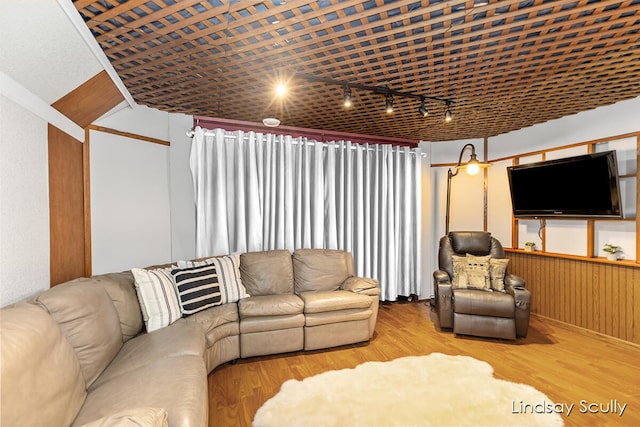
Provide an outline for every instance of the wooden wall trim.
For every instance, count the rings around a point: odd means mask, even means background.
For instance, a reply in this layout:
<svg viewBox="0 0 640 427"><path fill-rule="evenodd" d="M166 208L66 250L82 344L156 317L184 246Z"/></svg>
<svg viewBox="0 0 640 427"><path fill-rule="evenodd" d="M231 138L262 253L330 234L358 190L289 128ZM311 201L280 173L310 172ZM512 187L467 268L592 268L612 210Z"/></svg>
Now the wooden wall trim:
<svg viewBox="0 0 640 427"><path fill-rule="evenodd" d="M91 223L91 203L90 180L90 133L88 127L85 130L85 141L83 145L83 182L84 192L83 196L84 200L84 233L85 239L84 244L85 260L85 275L89 278L92 274L92 246Z"/></svg>
<svg viewBox="0 0 640 427"><path fill-rule="evenodd" d="M640 265L634 260L622 260L612 261L602 257L590 257L578 255L549 252L540 251L526 252L522 249L512 248L504 248L506 253L513 253L515 254L520 253L527 256L544 257L548 257L560 259L572 260L605 264L635 268L640 268Z"/></svg>
<svg viewBox="0 0 640 427"><path fill-rule="evenodd" d="M123 95L115 85L109 76L106 71L102 71L69 93L52 104L52 106L83 128L91 124L92 122L106 113L124 100Z"/></svg>
<svg viewBox="0 0 640 427"><path fill-rule="evenodd" d="M114 129L101 126L93 125L89 125L87 129L116 135L130 138L162 145L166 146L170 146L170 141L149 137L127 132L121 131Z"/></svg>

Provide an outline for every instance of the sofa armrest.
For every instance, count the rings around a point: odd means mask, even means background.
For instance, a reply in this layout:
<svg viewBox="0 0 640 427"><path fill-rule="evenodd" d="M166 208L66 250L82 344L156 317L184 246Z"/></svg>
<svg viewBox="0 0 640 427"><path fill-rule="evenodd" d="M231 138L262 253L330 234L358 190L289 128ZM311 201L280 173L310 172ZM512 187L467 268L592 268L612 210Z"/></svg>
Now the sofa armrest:
<svg viewBox="0 0 640 427"><path fill-rule="evenodd" d="M348 278L341 284L340 289L358 293L368 293L367 290L378 289L379 291L379 284L377 280L370 278L358 277L352 276Z"/></svg>
<svg viewBox="0 0 640 427"><path fill-rule="evenodd" d="M453 312L452 301L453 291L449 275L445 270L437 270L433 272L434 284L435 311L438 318L440 328L453 328Z"/></svg>

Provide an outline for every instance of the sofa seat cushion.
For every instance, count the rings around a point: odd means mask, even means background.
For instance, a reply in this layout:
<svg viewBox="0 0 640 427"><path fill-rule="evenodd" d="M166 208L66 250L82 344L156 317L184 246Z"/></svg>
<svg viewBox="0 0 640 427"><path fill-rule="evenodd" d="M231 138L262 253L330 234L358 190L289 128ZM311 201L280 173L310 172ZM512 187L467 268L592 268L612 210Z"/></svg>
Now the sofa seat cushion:
<svg viewBox="0 0 640 427"><path fill-rule="evenodd" d="M291 254L288 250L272 250L270 251L244 253L240 255L240 267L241 279L249 295L253 296L277 294L293 294L294 282Z"/></svg>
<svg viewBox="0 0 640 427"><path fill-rule="evenodd" d="M233 322L229 323L226 323L206 332L206 340L207 348L209 348L216 344L219 341L225 338L232 336L238 336L240 333L240 326L239 322Z"/></svg>
<svg viewBox="0 0 640 427"><path fill-rule="evenodd" d="M295 292L299 293L313 291L332 291L338 289L347 278L353 276L354 272L353 260L352 255L348 252L339 250L321 249L300 249L295 251L292 258L295 284Z"/></svg>
<svg viewBox="0 0 640 427"><path fill-rule="evenodd" d="M254 296L240 300L238 304L239 315L242 320L249 317L274 316L302 314L304 307L304 303L299 297L293 294L282 294L278 295L272 295Z"/></svg>
<svg viewBox="0 0 640 427"><path fill-rule="evenodd" d="M515 305L513 297L509 294L498 292L489 292L480 290L464 289L453 289L454 313L498 317L513 318L515 313Z"/></svg>
<svg viewBox="0 0 640 427"><path fill-rule="evenodd" d="M305 324L305 317L301 312L300 314L275 316L254 317L242 319L240 323L240 330L241 334L289 329L296 328L302 328Z"/></svg>
<svg viewBox="0 0 640 427"><path fill-rule="evenodd" d="M172 357L165 357L152 361L123 375L113 377L108 381L93 385L89 390L84 404L73 425L75 427L118 412L140 407L164 408L167 412L169 426L192 427L207 426L208 409L207 371L202 357L194 355L183 355Z"/></svg>
<svg viewBox="0 0 640 427"><path fill-rule="evenodd" d="M361 308L359 309L351 309L314 313L310 313L305 316L305 326L310 327L328 324L362 320L368 320L371 316L373 312L369 307L365 309Z"/></svg>
<svg viewBox="0 0 640 427"><path fill-rule="evenodd" d="M108 293L101 285L81 279L58 285L42 293L36 298L36 302L47 310L60 327L77 354L87 387L89 387L109 364L119 351L123 344L122 332L117 312Z"/></svg>
<svg viewBox="0 0 640 427"><path fill-rule="evenodd" d="M0 382L2 390L0 394L0 425L28 427L45 425L58 426L67 426L73 421L81 407L86 395L86 387L79 362L74 351L55 321L42 308L23 302L10 307L4 308L0 311L0 343L1 369Z"/></svg>
<svg viewBox="0 0 640 427"><path fill-rule="evenodd" d="M81 426L84 427L164 427L168 427L168 415L165 409L161 408L133 408L110 415Z"/></svg>
<svg viewBox="0 0 640 427"><path fill-rule="evenodd" d="M337 291L319 292L304 292L299 295L304 302L304 314L316 313L352 309L365 309L371 306L372 300L369 296L348 291L336 290Z"/></svg>
<svg viewBox="0 0 640 427"><path fill-rule="evenodd" d="M204 355L206 346L204 332L200 325L182 319L169 326L146 334L142 334L126 343L113 361L96 381L94 385L98 386L105 382L112 381L114 377L124 376L148 364L163 359L187 355L196 356L204 360Z"/></svg>
<svg viewBox="0 0 640 427"><path fill-rule="evenodd" d="M214 307L197 313L191 316L184 318L185 321L197 323L204 329L207 341L207 347L211 347L219 337L221 338L226 336L233 335L233 330L238 331L238 324L239 320L238 309L238 305L234 303L230 303ZM219 329L225 332L213 332ZM237 335L239 331L234 334Z"/></svg>

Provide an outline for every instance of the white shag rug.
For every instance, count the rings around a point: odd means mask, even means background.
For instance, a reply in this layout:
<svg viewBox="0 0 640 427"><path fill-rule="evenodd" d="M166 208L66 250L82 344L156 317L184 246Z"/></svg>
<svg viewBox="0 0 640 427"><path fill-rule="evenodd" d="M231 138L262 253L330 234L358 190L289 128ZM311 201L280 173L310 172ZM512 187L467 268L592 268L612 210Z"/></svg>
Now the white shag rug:
<svg viewBox="0 0 640 427"><path fill-rule="evenodd" d="M413 356L400 358L386 362L368 362L351 369L330 371L301 380L288 380L282 386L279 392L257 411L253 423L255 427L322 426L404 426L563 426L561 415L552 410L554 404L547 396L530 386L493 378L493 369L488 363L465 356L450 356L438 353L434 353L427 356Z"/></svg>

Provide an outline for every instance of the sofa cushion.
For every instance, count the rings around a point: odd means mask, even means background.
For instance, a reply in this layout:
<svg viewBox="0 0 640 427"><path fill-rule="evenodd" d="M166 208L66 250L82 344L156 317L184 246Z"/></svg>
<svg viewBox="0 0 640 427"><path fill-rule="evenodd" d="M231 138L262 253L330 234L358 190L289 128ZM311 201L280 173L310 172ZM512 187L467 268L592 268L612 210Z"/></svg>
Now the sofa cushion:
<svg viewBox="0 0 640 427"><path fill-rule="evenodd" d="M173 277L182 314L187 316L222 304L222 299L215 266L211 265L205 265L181 269L174 269L170 272Z"/></svg>
<svg viewBox="0 0 640 427"><path fill-rule="evenodd" d="M95 382L93 387L99 387L102 383L110 381L117 377L126 375L148 364L164 358L168 358L189 355L197 356L204 359L206 344L202 328L197 324L182 319L167 327L148 333L140 335L124 344L120 352Z"/></svg>
<svg viewBox="0 0 640 427"><path fill-rule="evenodd" d="M454 289L453 294L454 313L496 317L513 318L515 313L515 305L513 297L509 294L500 292L488 292L469 289Z"/></svg>
<svg viewBox="0 0 640 427"><path fill-rule="evenodd" d="M47 310L60 327L77 354L87 387L89 387L117 354L123 344L122 334L118 315L109 295L103 287L95 283L87 283L83 281L71 281L54 287L42 293L36 298L36 302Z"/></svg>
<svg viewBox="0 0 640 427"><path fill-rule="evenodd" d="M21 303L0 310L0 337L1 369L0 382L2 389L0 396L0 425L31 427L45 424L55 426L67 426L74 420L85 398L85 383L77 356L57 324L42 308L26 303Z"/></svg>
<svg viewBox="0 0 640 427"><path fill-rule="evenodd" d="M229 323L238 322L239 318L238 311L238 304L223 304L195 314L184 319L188 321L197 323L206 331L212 330L219 326Z"/></svg>
<svg viewBox="0 0 640 427"><path fill-rule="evenodd" d="M180 307L173 282L173 279L170 272L172 267L160 269L144 269L134 268L131 271L135 279L135 285L143 316L147 331L150 332L167 326L182 317Z"/></svg>
<svg viewBox="0 0 640 427"><path fill-rule="evenodd" d="M354 275L353 259L350 253L339 250L321 249L299 249L294 252L293 257L293 267L295 283L295 293L314 291L330 291L338 289L346 279Z"/></svg>
<svg viewBox="0 0 640 427"><path fill-rule="evenodd" d="M305 324L305 317L302 313L294 315L268 316L246 318L241 320L240 325L240 330L241 334L246 334L271 331L278 331L295 328L302 328Z"/></svg>
<svg viewBox="0 0 640 427"><path fill-rule="evenodd" d="M286 250L272 250L274 251L255 252L243 253L240 257L240 269L242 281L249 295L254 296L293 293L294 285L292 262L290 252Z"/></svg>
<svg viewBox="0 0 640 427"><path fill-rule="evenodd" d="M341 290L326 292L304 292L299 295L304 302L304 313L315 313L351 309L366 309L370 307L372 303L371 297L362 294Z"/></svg>
<svg viewBox="0 0 640 427"><path fill-rule="evenodd" d="M76 427L112 414L138 407L151 407L167 409L169 426L206 426L208 417L208 404L207 373L203 358L195 355L182 355L173 357L164 357L150 362L134 370L91 387L84 404L72 425Z"/></svg>
<svg viewBox="0 0 640 427"><path fill-rule="evenodd" d="M150 408L137 408L121 411L106 417L101 418L97 420L84 425L81 427L168 427L168 415L165 409L161 408Z"/></svg>
<svg viewBox="0 0 640 427"><path fill-rule="evenodd" d="M220 287L221 295L223 304L232 303L249 296L242 281L240 271L240 254L236 253L228 255L213 257L198 260L188 261L178 261L177 265L180 268L192 267L204 265L215 265L218 277L218 283Z"/></svg>
<svg viewBox="0 0 640 427"><path fill-rule="evenodd" d="M130 270L121 272L111 273L94 276L86 280L92 280L103 286L111 298L118 314L123 337L123 341L127 341L140 333L144 325L142 314L135 288L135 283L133 275Z"/></svg>
<svg viewBox="0 0 640 427"><path fill-rule="evenodd" d="M372 310L370 308L366 309L352 309L331 311L305 314L305 326L310 327L328 324L364 320L368 320L373 314Z"/></svg>
<svg viewBox="0 0 640 427"><path fill-rule="evenodd" d="M303 301L297 296L293 294L286 294L282 295L268 295L245 298L238 302L239 315L241 319L251 317L284 315L299 314L303 313L304 307Z"/></svg>

